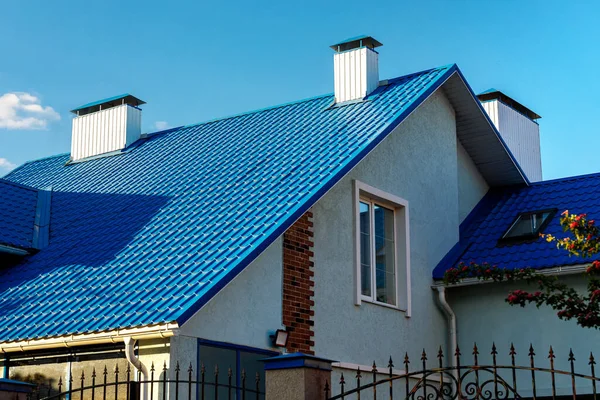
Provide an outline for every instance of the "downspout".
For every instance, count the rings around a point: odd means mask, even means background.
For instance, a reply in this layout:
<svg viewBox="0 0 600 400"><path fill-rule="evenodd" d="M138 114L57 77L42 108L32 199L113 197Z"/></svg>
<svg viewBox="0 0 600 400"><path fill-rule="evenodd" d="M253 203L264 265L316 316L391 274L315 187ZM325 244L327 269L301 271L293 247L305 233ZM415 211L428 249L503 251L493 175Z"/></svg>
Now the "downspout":
<svg viewBox="0 0 600 400"><path fill-rule="evenodd" d="M438 292L438 306L444 313L448 319L449 330L448 335L449 345L450 347L449 356L452 361L451 366L456 368L456 358L454 354L458 346L457 341L456 316L454 312L451 307L447 301L446 296L446 291L444 286L436 286L435 288ZM458 380L458 371L453 369L453 374Z"/></svg>
<svg viewBox="0 0 600 400"><path fill-rule="evenodd" d="M142 376L142 382L148 382L148 371L146 367L135 355L134 351L134 347L136 340L131 337L126 337L124 341L125 345L125 353L127 361L138 371L140 371ZM140 400L146 400L147 396L145 384L141 382L140 387Z"/></svg>

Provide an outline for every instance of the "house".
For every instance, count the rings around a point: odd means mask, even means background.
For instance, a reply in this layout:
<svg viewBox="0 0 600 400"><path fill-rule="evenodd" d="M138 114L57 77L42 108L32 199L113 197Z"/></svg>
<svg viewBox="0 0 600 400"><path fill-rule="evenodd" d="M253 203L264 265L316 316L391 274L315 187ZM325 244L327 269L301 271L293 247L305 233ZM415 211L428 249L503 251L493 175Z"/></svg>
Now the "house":
<svg viewBox="0 0 600 400"><path fill-rule="evenodd" d="M494 90L476 97L457 65L444 66L388 80L379 80L377 40L364 35L334 45L334 93L238 115L148 134L141 134L142 101L129 93L74 108L71 152L26 163L0 180L0 254L3 266L0 282L0 343L5 377L17 378L37 374L42 379L78 377L94 365L137 369L142 377L189 363L197 375L202 365L230 365L235 382L240 382L242 370L262 374L262 359L280 352L269 336L279 329L288 333L285 351L314 354L337 361L334 377L348 369L369 369L373 360L401 359L405 351L436 351L440 345L452 350L447 315L437 300L447 292L430 290L441 273L485 234L493 242L484 222L488 218L506 223L517 210L501 211L481 205L510 203L510 193L532 193L550 183L529 183L541 179L538 125L521 104ZM470 331L480 315L472 316L473 298L479 300L478 287L447 290L459 324L459 340L473 340Z"/></svg>

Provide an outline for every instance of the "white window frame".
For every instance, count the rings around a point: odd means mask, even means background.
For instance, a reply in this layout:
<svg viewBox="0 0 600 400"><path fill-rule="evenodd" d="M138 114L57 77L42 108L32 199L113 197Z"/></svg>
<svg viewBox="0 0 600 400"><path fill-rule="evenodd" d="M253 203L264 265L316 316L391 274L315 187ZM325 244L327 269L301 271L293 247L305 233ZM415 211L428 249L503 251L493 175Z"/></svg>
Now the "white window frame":
<svg viewBox="0 0 600 400"><path fill-rule="evenodd" d="M411 317L411 294L410 261L409 205L408 201L397 196L390 194L359 181L354 180L354 204L355 254L355 305L360 306L362 302L367 302L390 308L399 310L404 312L406 317ZM379 205L394 211L395 272L396 284L396 298L395 305L380 302L375 299L375 292L371 292L373 296L363 296L361 290L360 234L360 201ZM373 277L371 281L373 286L375 281ZM373 221L371 221L371 229L373 229ZM370 240L374 240L372 233Z"/></svg>

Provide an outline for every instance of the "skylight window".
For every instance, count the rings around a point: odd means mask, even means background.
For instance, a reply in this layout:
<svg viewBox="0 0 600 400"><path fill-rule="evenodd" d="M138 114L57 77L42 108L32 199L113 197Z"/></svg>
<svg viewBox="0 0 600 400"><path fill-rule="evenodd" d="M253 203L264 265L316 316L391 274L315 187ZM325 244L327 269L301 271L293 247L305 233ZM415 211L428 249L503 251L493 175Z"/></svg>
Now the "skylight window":
<svg viewBox="0 0 600 400"><path fill-rule="evenodd" d="M543 210L523 213L519 214L511 226L503 236L502 240L516 240L537 238L539 235L548 224L553 216L556 212L556 208L549 210Z"/></svg>

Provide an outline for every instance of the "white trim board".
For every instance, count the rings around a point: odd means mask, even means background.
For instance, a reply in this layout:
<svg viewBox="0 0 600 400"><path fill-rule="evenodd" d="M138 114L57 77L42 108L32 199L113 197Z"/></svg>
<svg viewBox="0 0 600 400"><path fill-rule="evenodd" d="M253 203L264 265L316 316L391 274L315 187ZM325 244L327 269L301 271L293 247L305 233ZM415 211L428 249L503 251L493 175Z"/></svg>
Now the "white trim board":
<svg viewBox="0 0 600 400"><path fill-rule="evenodd" d="M353 189L354 224L355 244L355 252L354 256L355 266L355 305L360 306L362 301L383 306L405 312L405 317L410 317L412 308L411 299L410 231L409 206L408 201L404 199L371 186L358 180L353 180ZM385 304L368 299L363 298L360 287L361 278L360 261L360 229L359 225L360 217L360 203L361 197L370 199L377 202L394 209L394 222L395 238L397 239L396 248L396 305ZM404 254L403 260L404 268L399 269L397 265L401 263L398 251L399 246L402 246ZM403 274L404 288L398 282L401 273ZM401 300L401 296L406 296ZM400 293L402 288L403 293Z"/></svg>

